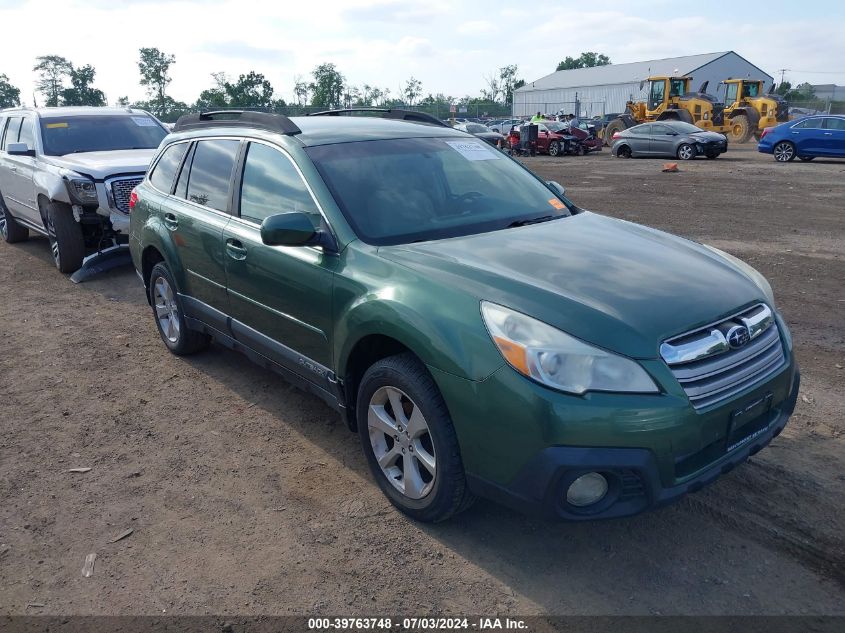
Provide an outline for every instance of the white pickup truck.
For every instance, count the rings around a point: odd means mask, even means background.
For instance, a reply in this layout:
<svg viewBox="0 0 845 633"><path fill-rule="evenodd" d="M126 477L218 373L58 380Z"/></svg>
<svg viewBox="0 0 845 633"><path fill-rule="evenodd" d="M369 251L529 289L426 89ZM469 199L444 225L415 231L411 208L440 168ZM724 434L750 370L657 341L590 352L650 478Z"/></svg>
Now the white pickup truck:
<svg viewBox="0 0 845 633"><path fill-rule="evenodd" d="M46 236L49 240L55 265L62 273L72 273L79 269L87 255L128 243L129 200L132 190L142 180L159 144L168 132L162 123L145 111L126 108L64 107L56 108L24 108L0 110L0 232L8 243L27 239L30 231Z"/></svg>

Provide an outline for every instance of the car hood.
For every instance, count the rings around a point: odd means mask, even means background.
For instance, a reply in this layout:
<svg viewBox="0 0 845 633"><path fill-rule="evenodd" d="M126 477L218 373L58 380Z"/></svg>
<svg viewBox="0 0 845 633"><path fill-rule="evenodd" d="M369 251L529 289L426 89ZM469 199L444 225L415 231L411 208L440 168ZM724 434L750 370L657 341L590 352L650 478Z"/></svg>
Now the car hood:
<svg viewBox="0 0 845 633"><path fill-rule="evenodd" d="M688 135L688 137L699 142L725 141L725 136L719 133L708 131L701 132L695 133Z"/></svg>
<svg viewBox="0 0 845 633"><path fill-rule="evenodd" d="M528 226L444 240L379 248L379 256L413 269L425 277L457 286L479 298L504 305L539 319L588 342L634 358L657 358L660 343L665 339L727 316L746 306L766 300L763 291L734 264L700 244L642 226L584 211L574 216Z"/></svg>
<svg viewBox="0 0 845 633"><path fill-rule="evenodd" d="M52 156L48 158L49 162L60 167L66 168L99 180L118 174L137 173L145 173L152 158L156 155L157 149L139 149L135 150L122 150L78 153L61 156Z"/></svg>

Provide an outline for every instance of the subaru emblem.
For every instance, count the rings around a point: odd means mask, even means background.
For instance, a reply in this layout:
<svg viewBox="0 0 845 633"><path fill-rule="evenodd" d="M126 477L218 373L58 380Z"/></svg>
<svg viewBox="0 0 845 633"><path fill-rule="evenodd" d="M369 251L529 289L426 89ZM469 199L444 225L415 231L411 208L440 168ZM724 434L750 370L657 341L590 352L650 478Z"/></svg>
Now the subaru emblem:
<svg viewBox="0 0 845 633"><path fill-rule="evenodd" d="M750 340L750 335L747 328L745 326L735 325L729 329L726 335L726 339L731 348L736 349L745 346Z"/></svg>

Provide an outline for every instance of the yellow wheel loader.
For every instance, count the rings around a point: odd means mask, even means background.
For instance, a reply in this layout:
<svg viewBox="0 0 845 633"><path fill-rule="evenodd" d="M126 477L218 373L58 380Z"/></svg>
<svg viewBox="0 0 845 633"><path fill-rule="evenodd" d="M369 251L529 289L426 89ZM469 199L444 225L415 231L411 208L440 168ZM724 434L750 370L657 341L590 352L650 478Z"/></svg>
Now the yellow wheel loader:
<svg viewBox="0 0 845 633"><path fill-rule="evenodd" d="M763 81L730 78L720 83L725 86L725 101L724 117L728 127L728 136L731 141L738 143L745 143L753 136L758 140L764 129L788 120L788 109L786 101L779 95L774 94L774 83L767 94L763 94Z"/></svg>
<svg viewBox="0 0 845 633"><path fill-rule="evenodd" d="M615 133L641 123L654 121L675 120L687 122L707 130L725 133L728 129L724 122L724 106L715 96L706 93L708 82L704 82L696 93L690 91L691 77L650 77L640 83L640 91L648 83L648 100L644 102L628 101L626 105L627 112L609 123L604 131L604 139L609 145Z"/></svg>

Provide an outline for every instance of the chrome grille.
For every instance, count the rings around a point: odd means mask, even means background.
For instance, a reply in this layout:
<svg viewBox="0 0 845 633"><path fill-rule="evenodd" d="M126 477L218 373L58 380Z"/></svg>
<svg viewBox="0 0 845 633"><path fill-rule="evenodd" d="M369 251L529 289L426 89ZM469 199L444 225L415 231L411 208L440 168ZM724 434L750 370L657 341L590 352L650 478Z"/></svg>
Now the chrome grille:
<svg viewBox="0 0 845 633"><path fill-rule="evenodd" d="M769 308L764 305L759 305L724 321L666 341L661 347L661 355L684 390L694 408L699 409L714 405L771 376L785 364L785 357L778 330ZM747 328L751 341L740 347L732 348L725 336L738 327Z"/></svg>
<svg viewBox="0 0 845 633"><path fill-rule="evenodd" d="M143 177L131 177L118 179L111 181L111 192L114 207L124 213L129 213L129 200L131 192L136 186L142 182Z"/></svg>

